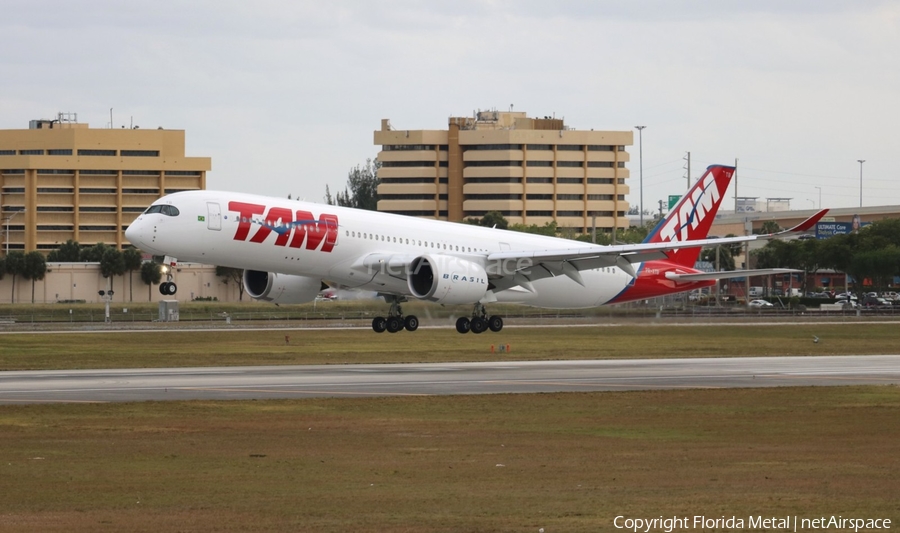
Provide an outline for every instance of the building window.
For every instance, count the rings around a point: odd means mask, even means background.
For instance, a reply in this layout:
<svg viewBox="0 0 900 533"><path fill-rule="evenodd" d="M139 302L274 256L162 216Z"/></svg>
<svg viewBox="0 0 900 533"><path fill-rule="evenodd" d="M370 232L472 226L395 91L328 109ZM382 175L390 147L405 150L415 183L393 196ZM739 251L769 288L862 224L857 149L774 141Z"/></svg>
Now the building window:
<svg viewBox="0 0 900 533"><path fill-rule="evenodd" d="M583 150L583 146L581 145L557 145L557 150L560 151L581 151Z"/></svg>
<svg viewBox="0 0 900 533"><path fill-rule="evenodd" d="M51 169L38 169L36 174L49 175L70 175L74 173L74 170Z"/></svg>
<svg viewBox="0 0 900 533"><path fill-rule="evenodd" d="M590 211L589 214L590 216L605 217L610 217L614 214L613 213L612 211Z"/></svg>
<svg viewBox="0 0 900 533"><path fill-rule="evenodd" d="M607 194L589 194L588 196L588 200L590 201L594 201L613 200L613 195Z"/></svg>
<svg viewBox="0 0 900 533"><path fill-rule="evenodd" d="M610 145L588 145L588 148L587 146L588 151L615 151L615 147Z"/></svg>
<svg viewBox="0 0 900 533"><path fill-rule="evenodd" d="M187 176L198 177L202 175L201 171L165 171L165 176Z"/></svg>
<svg viewBox="0 0 900 533"><path fill-rule="evenodd" d="M77 152L78 156L117 156L117 150L100 149L79 149Z"/></svg>
<svg viewBox="0 0 900 533"><path fill-rule="evenodd" d="M434 200L435 196L434 194L381 194L377 196L379 200Z"/></svg>
<svg viewBox="0 0 900 533"><path fill-rule="evenodd" d="M562 217L579 217L583 216L583 212L581 211L557 211L557 216Z"/></svg>
<svg viewBox="0 0 900 533"><path fill-rule="evenodd" d="M551 167L553 162L549 161L527 161L527 167Z"/></svg>
<svg viewBox="0 0 900 533"><path fill-rule="evenodd" d="M39 206L36 208L37 212L72 212L74 211L73 207L65 206Z"/></svg>
<svg viewBox="0 0 900 533"><path fill-rule="evenodd" d="M625 163L620 161L620 162L617 163L617 167L620 168L625 168Z"/></svg>
<svg viewBox="0 0 900 533"><path fill-rule="evenodd" d="M590 184L613 184L613 179L611 178L587 178L587 183Z"/></svg>
<svg viewBox="0 0 900 533"><path fill-rule="evenodd" d="M526 183L543 183L547 184L552 183L552 178L543 178L531 177L527 177L526 179Z"/></svg>
<svg viewBox="0 0 900 533"><path fill-rule="evenodd" d="M3 194L22 194L26 191L24 187L5 187L1 190Z"/></svg>
<svg viewBox="0 0 900 533"><path fill-rule="evenodd" d="M114 207L87 206L79 206L79 212L116 212L116 208ZM69 208L69 209L70 212L73 209Z"/></svg>
<svg viewBox="0 0 900 533"><path fill-rule="evenodd" d="M523 163L522 161L510 161L471 161L466 163L466 167L521 167Z"/></svg>
<svg viewBox="0 0 900 533"><path fill-rule="evenodd" d="M551 194L527 194L526 197L527 200L551 200L553 199L553 195Z"/></svg>
<svg viewBox="0 0 900 533"><path fill-rule="evenodd" d="M118 190L115 188L93 188L83 187L79 189L79 193L84 194L115 194Z"/></svg>
<svg viewBox="0 0 900 533"><path fill-rule="evenodd" d="M73 155L73 153L72 149L49 149L48 151L48 155L64 156L68 155L69 156Z"/></svg>
<svg viewBox="0 0 900 533"><path fill-rule="evenodd" d="M62 193L71 194L74 190L71 188L47 187L37 187L37 193Z"/></svg>
<svg viewBox="0 0 900 533"><path fill-rule="evenodd" d="M19 153L21 155L44 155L46 150L42 149L28 149L26 150L20 150Z"/></svg>
<svg viewBox="0 0 900 533"><path fill-rule="evenodd" d="M37 231L71 231L73 226L71 225L37 225Z"/></svg>
<svg viewBox="0 0 900 533"><path fill-rule="evenodd" d="M392 177L390 178L381 178L379 181L384 184L389 184L398 183L402 184L421 183L425 183L434 184L436 177L420 177L400 178Z"/></svg>
<svg viewBox="0 0 900 533"><path fill-rule="evenodd" d="M520 216L522 211L514 211L506 210L508 211L498 210L491 210L491 212L498 212L504 216ZM488 211L466 211L464 216L469 217L484 217Z"/></svg>
<svg viewBox="0 0 900 533"><path fill-rule="evenodd" d="M1 172L6 175L10 175L25 174L25 170L23 169L5 169L1 171L0 172Z"/></svg>
<svg viewBox="0 0 900 533"><path fill-rule="evenodd" d="M126 157L159 157L159 150L121 150L121 156Z"/></svg>
<svg viewBox="0 0 900 533"><path fill-rule="evenodd" d="M521 200L522 196L521 194L465 194L465 200Z"/></svg>
<svg viewBox="0 0 900 533"><path fill-rule="evenodd" d="M117 175L119 171L113 170L80 170L80 175Z"/></svg>
<svg viewBox="0 0 900 533"><path fill-rule="evenodd" d="M527 144L526 146L528 150L552 150L552 145L546 144Z"/></svg>
<svg viewBox="0 0 900 533"><path fill-rule="evenodd" d="M382 162L382 168L397 168L434 167L435 161L392 161L388 162Z"/></svg>
<svg viewBox="0 0 900 533"><path fill-rule="evenodd" d="M0 156L12 156L16 155L16 151L14 150L0 150Z"/></svg>
<svg viewBox="0 0 900 533"><path fill-rule="evenodd" d="M435 145L383 145L382 148L383 151L418 151L433 150L435 149Z"/></svg>
<svg viewBox="0 0 900 533"><path fill-rule="evenodd" d="M79 231L116 231L116 226L114 225L110 226L98 225L79 225Z"/></svg>
<svg viewBox="0 0 900 533"><path fill-rule="evenodd" d="M134 176L149 176L158 177L160 173L159 171L149 170L122 170L123 175Z"/></svg>
<svg viewBox="0 0 900 533"><path fill-rule="evenodd" d="M557 183L562 184L582 184L584 179L580 178L566 178L560 177L562 178L557 178Z"/></svg>
<svg viewBox="0 0 900 533"><path fill-rule="evenodd" d="M154 188L150 189L150 188L145 189L139 188L123 188L123 194L149 194L158 195L158 189Z"/></svg>
<svg viewBox="0 0 900 533"><path fill-rule="evenodd" d="M597 161L589 161L588 163L588 167L595 168L611 168L614 166L613 162Z"/></svg>
<svg viewBox="0 0 900 533"><path fill-rule="evenodd" d="M557 197L558 200L583 200L583 195L579 194L558 194Z"/></svg>
<svg viewBox="0 0 900 533"><path fill-rule="evenodd" d="M468 150L519 150L522 148L522 144L477 144L464 147Z"/></svg>
<svg viewBox="0 0 900 533"><path fill-rule="evenodd" d="M526 211L526 216L535 216L552 217L552 211L551 211L550 211L528 210L530 211Z"/></svg>
<svg viewBox="0 0 900 533"><path fill-rule="evenodd" d="M490 177L474 177L472 178L467 178L465 183L521 183L521 178Z"/></svg>

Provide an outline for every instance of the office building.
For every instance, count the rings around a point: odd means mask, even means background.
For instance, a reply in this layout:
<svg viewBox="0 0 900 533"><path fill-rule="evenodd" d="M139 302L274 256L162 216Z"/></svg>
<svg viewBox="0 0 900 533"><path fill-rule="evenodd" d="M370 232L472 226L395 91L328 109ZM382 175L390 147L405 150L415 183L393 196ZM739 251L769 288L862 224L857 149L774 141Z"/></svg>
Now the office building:
<svg viewBox="0 0 900 533"><path fill-rule="evenodd" d="M374 144L382 146L379 155L379 211L454 221L483 216L490 211L498 211L512 223L541 226L551 221L577 232L589 232L595 222L598 230L607 231L628 226L626 201L629 155L625 147L633 144L633 133L629 131L574 130L567 127L562 119L550 117L530 118L523 112L479 111L472 117L450 117L447 130L396 130L386 118L374 135Z"/></svg>
<svg viewBox="0 0 900 533"><path fill-rule="evenodd" d="M77 115L60 113L56 120L31 120L28 129L0 130L0 213L3 250L51 251L70 238L88 247L100 242L120 248L129 245L124 236L124 229L156 199L176 191L205 189L206 174L211 168L210 157L185 157L185 134L184 130L154 129L96 129L77 122Z"/></svg>

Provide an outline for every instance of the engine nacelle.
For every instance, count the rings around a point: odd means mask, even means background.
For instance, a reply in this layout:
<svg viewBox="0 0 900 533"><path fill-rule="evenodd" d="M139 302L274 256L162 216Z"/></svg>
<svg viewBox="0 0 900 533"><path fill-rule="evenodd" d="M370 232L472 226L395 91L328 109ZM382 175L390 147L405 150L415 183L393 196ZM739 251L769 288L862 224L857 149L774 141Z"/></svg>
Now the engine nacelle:
<svg viewBox="0 0 900 533"><path fill-rule="evenodd" d="M255 299L274 303L287 304L307 303L314 300L322 288L322 280L303 276L290 275L250 270L245 270L243 274L243 283L248 295Z"/></svg>
<svg viewBox="0 0 900 533"><path fill-rule="evenodd" d="M414 297L444 304L475 304L483 298L488 290L488 280L484 267L474 262L447 255L425 255L416 258L410 263L408 277L408 286L411 293Z"/></svg>

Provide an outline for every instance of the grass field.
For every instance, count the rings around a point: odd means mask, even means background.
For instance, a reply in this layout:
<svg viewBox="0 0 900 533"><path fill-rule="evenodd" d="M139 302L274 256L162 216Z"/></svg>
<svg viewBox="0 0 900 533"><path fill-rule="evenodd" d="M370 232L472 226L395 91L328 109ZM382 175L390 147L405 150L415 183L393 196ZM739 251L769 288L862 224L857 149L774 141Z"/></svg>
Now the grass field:
<svg viewBox="0 0 900 533"><path fill-rule="evenodd" d="M0 406L0 531L322 531L484 532L517 531L573 532L614 531L614 517L730 516L843 516L900 519L900 387L886 386L711 390L276 401L166 402ZM564 328L510 327L500 334L460 335L447 329L379 335L367 330L173 330L102 333L0 334L0 369L93 368L372 362L896 353L896 324L841 323L820 325L631 325ZM490 353L490 343L510 343L512 353Z"/></svg>
<svg viewBox="0 0 900 533"><path fill-rule="evenodd" d="M846 516L900 519L900 390L896 387L840 387L485 396L240 402L215 402L16 406L0 408L0 531L349 531L372 532L479 531L588 532L612 530L616 515L653 518L663 516Z"/></svg>
<svg viewBox="0 0 900 533"><path fill-rule="evenodd" d="M17 333L0 336L0 370L162 367L229 365L430 362L509 360L525 360L795 355L874 354L897 353L897 323L845 323L809 324L787 323L783 325L633 325L560 328L508 327L498 334L490 333L461 335L449 328L421 330L413 333L377 334L367 329L234 330L196 331L180 329L110 333ZM510 346L511 353L499 353L500 344ZM814 336L821 340L813 344Z"/></svg>

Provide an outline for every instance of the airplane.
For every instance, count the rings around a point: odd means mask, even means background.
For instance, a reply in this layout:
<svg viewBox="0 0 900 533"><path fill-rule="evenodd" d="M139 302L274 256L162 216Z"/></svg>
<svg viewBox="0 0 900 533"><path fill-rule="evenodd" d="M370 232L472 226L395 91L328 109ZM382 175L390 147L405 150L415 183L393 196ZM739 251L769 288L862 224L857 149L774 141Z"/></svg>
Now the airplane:
<svg viewBox="0 0 900 533"><path fill-rule="evenodd" d="M449 305L471 304L471 317L461 316L456 323L458 333L499 331L504 327L502 317L488 314L485 306L498 301L547 308L589 308L658 297L712 286L719 279L798 271L787 268L704 273L694 268L702 247L782 237L809 230L828 210L822 210L793 228L774 234L719 238L706 238L736 168L713 164L642 243L605 246L558 238L443 221L240 193L205 190L173 193L156 201L125 230L128 241L148 253L166 256L166 262L189 261L244 269L243 280L247 293L255 299L280 304L312 302L324 287L375 292L391 305L386 317L374 317L371 328L376 332L415 331L420 323L415 315L403 315L401 303L414 299ZM159 289L163 295L175 294L177 287L169 273Z"/></svg>

